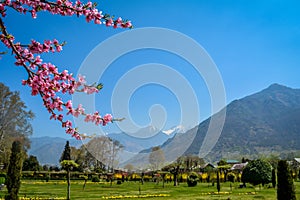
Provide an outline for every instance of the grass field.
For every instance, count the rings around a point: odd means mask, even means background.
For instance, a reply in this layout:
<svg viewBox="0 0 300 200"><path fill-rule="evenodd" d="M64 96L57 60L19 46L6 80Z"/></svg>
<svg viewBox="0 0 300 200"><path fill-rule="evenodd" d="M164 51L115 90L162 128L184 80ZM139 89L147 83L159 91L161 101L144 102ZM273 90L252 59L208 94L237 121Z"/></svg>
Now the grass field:
<svg viewBox="0 0 300 200"><path fill-rule="evenodd" d="M170 183L166 183L164 189L162 183L157 184L152 182L147 182L142 185L137 182L126 182L119 185L114 183L111 187L109 183L94 183L88 182L84 191L83 188L83 181L72 181L71 186L71 199L78 200L115 199L134 199L138 198L171 200L175 199L188 200L224 199L225 200L244 200L257 199L272 200L276 199L276 189L266 187L262 188L257 187L253 188L249 184L247 188L238 188L239 183L234 183L231 188L229 183L221 183L221 190L219 194L217 192L216 185L213 187L211 183L201 183L194 187L187 187L187 183L181 183L179 186L175 187ZM65 181L51 181L47 183L42 181L24 181L23 180L19 197L28 197L20 199L65 199L66 190L67 186ZM295 182L297 197L297 199L300 199L300 182ZM0 199L5 197L4 196L7 191L3 190L0 193Z"/></svg>

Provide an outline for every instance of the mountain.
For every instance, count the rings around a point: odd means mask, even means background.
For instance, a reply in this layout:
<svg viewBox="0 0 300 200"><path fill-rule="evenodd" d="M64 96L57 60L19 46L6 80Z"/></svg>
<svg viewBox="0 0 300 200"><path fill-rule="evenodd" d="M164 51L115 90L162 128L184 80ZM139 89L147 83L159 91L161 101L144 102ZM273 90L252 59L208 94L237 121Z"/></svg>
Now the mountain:
<svg viewBox="0 0 300 200"><path fill-rule="evenodd" d="M125 133L117 133L108 135L111 139L117 140L124 146L124 150L120 156L122 157L121 161L125 162L129 158L133 156L141 150L161 145L170 138L174 136L177 132L183 129L182 125L172 129L172 134L170 130L167 131L169 134L163 132L152 126L150 126L139 130L133 134L129 135ZM40 164L59 165L59 160L62 153L67 140L63 138L57 137L34 137L30 138L31 143L31 147L28 152L29 155L33 155L37 157L40 163ZM79 147L83 144L82 141L71 139L69 141L71 146Z"/></svg>
<svg viewBox="0 0 300 200"><path fill-rule="evenodd" d="M50 137L47 136L43 137L34 137L30 138L31 146L32 147L28 150L28 154L31 155L36 156L40 164L43 165L47 164L50 165L59 165L59 160L64 149L67 140L63 138L57 137ZM70 141L69 139L70 145L71 146L73 146L78 147L82 145L82 142L77 140L71 139Z"/></svg>
<svg viewBox="0 0 300 200"><path fill-rule="evenodd" d="M293 89L278 84L274 84L269 87L257 93L233 102L227 106L226 119L221 136L214 148L207 157L215 159L219 159L227 154L232 156L237 155L251 155L277 153L283 153L300 149L300 89ZM194 142L187 151L187 153L197 153L196 148L198 138L195 138Z"/></svg>
<svg viewBox="0 0 300 200"><path fill-rule="evenodd" d="M182 133L186 132L185 127L181 126L183 125L177 125L179 126L175 126L168 130L162 131L164 133L168 135L175 135L177 133Z"/></svg>
<svg viewBox="0 0 300 200"><path fill-rule="evenodd" d="M179 127L183 128L184 127L180 126L179 125L177 129L174 128L170 130L165 131L160 131L156 128L152 126L148 126L148 127L143 128L134 133L128 134L123 132L121 133L114 133L108 134L108 137L113 138L111 139L117 140L124 146L124 150L131 152L136 153L144 149L150 148L152 147L161 145L170 138L171 138L180 130Z"/></svg>
<svg viewBox="0 0 300 200"><path fill-rule="evenodd" d="M197 126L183 134L177 134L172 138L166 141L161 147L165 153L166 161L170 162L174 160L179 156L184 154L187 155L194 154L199 155L205 155L205 159L212 161L216 161L222 158L228 158L245 156L254 157L259 154L280 153L284 153L300 149L300 89L293 89L278 84L274 84L257 93L232 102L219 112L204 121ZM151 150L148 149L141 152L123 164L130 163L139 166L147 166L149 154ZM218 139L215 145L206 140L206 135L212 119L214 119L216 123L212 130L216 132L221 128L221 135L215 135ZM208 149L213 148L208 152L199 152L203 145L211 145ZM225 122L222 129L222 115L226 112Z"/></svg>

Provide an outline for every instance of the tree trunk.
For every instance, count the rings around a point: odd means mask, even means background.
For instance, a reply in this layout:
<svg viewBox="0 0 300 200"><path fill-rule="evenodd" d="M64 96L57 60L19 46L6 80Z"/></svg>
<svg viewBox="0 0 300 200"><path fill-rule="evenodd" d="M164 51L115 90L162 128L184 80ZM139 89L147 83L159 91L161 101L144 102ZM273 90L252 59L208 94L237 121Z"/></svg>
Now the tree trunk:
<svg viewBox="0 0 300 200"><path fill-rule="evenodd" d="M172 174L174 175L174 186L177 186L177 173Z"/></svg>
<svg viewBox="0 0 300 200"><path fill-rule="evenodd" d="M70 185L71 187L70 180L70 170L71 169L67 168L67 188L68 186L67 191L67 200L70 200Z"/></svg>

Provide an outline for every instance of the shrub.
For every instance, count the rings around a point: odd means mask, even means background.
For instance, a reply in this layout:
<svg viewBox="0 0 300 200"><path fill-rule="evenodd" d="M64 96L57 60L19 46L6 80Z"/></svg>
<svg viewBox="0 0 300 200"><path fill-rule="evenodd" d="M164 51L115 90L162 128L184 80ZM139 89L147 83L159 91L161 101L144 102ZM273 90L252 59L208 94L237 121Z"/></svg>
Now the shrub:
<svg viewBox="0 0 300 200"><path fill-rule="evenodd" d="M189 187L193 187L197 185L197 181L199 180L198 175L197 173L193 172L191 172L187 179L188 188Z"/></svg>
<svg viewBox="0 0 300 200"><path fill-rule="evenodd" d="M280 160L278 161L277 176L277 182L278 180L277 187L277 199L280 200L296 200L295 188L293 182L293 181L289 168L288 162L284 160Z"/></svg>
<svg viewBox="0 0 300 200"><path fill-rule="evenodd" d="M272 166L266 161L259 159L257 160L253 160L249 162L243 170L242 175L242 182L245 183L250 183L253 185L263 184L261 185L267 184L271 182L272 174Z"/></svg>
<svg viewBox="0 0 300 200"><path fill-rule="evenodd" d="M98 176L94 176L93 178L92 176L92 182L100 182L100 180Z"/></svg>
<svg viewBox="0 0 300 200"><path fill-rule="evenodd" d="M0 185L3 184L5 184L5 178L4 177L0 177Z"/></svg>
<svg viewBox="0 0 300 200"><path fill-rule="evenodd" d="M121 180L118 180L117 183L117 185L121 185L122 181L121 183Z"/></svg>
<svg viewBox="0 0 300 200"><path fill-rule="evenodd" d="M0 185L3 184L5 184L6 176L6 174L4 173L0 173Z"/></svg>
<svg viewBox="0 0 300 200"><path fill-rule="evenodd" d="M235 182L236 176L233 172L231 172L227 174L227 180L231 182Z"/></svg>

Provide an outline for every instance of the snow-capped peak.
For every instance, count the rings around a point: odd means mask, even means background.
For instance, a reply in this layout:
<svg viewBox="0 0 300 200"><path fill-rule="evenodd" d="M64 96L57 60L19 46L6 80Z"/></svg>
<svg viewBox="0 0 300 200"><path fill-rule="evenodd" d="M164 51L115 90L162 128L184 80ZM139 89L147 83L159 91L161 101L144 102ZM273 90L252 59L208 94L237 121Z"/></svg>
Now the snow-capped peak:
<svg viewBox="0 0 300 200"><path fill-rule="evenodd" d="M162 132L168 135L170 135L174 133L184 133L185 132L185 128L181 125L177 125L179 126L172 127L171 129L163 131Z"/></svg>

